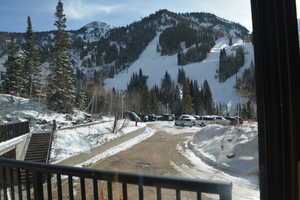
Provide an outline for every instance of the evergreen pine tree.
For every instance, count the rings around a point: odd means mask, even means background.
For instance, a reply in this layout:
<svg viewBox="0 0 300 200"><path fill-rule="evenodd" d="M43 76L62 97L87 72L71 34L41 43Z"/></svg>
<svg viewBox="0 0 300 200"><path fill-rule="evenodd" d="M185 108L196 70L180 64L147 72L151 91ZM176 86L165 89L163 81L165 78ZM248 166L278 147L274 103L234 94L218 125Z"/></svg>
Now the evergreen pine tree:
<svg viewBox="0 0 300 200"><path fill-rule="evenodd" d="M207 114L213 114L214 110L213 106L214 106L212 95L209 85L207 80L205 80L203 84L203 97L204 109L205 109Z"/></svg>
<svg viewBox="0 0 300 200"><path fill-rule="evenodd" d="M81 110L85 110L87 108L89 101L88 95L87 94L87 90L83 88L76 88L76 94L75 103L76 107L80 109Z"/></svg>
<svg viewBox="0 0 300 200"><path fill-rule="evenodd" d="M164 105L167 106L172 100L174 89L175 89L174 84L169 73L166 71L164 76L162 80L161 87L161 91L160 89L161 95L161 100Z"/></svg>
<svg viewBox="0 0 300 200"><path fill-rule="evenodd" d="M81 110L86 110L88 105L89 99L88 95L89 92L87 88L87 78L86 78L84 73L79 70L81 69L76 69L76 94L75 103L76 107L80 109ZM99 81L97 81L96 84L100 85Z"/></svg>
<svg viewBox="0 0 300 200"><path fill-rule="evenodd" d="M8 56L7 61L3 64L6 69L6 74L5 78L4 87L6 92L13 95L20 96L22 92L24 89L24 87L22 83L23 80L22 75L22 64L20 56L18 54L19 49L16 44L15 39L12 37L8 46Z"/></svg>
<svg viewBox="0 0 300 200"><path fill-rule="evenodd" d="M140 69L138 73L133 73L132 77L130 79L129 83L127 87L127 91L128 93L134 100L135 101L132 106L133 106L135 111L139 110L138 111L140 112L147 113L149 112L149 103L150 105L149 98L149 93L147 83L148 76L144 75L141 69Z"/></svg>
<svg viewBox="0 0 300 200"><path fill-rule="evenodd" d="M252 119L254 116L254 111L251 105L251 101L249 99L246 104L247 116L248 119Z"/></svg>
<svg viewBox="0 0 300 200"><path fill-rule="evenodd" d="M245 104L243 104L241 108L240 117L244 118L248 118L248 116L247 105Z"/></svg>
<svg viewBox="0 0 300 200"><path fill-rule="evenodd" d="M41 72L40 66L39 55L38 50L35 43L32 28L31 19L28 15L27 22L27 30L25 34L25 42L22 47L23 53L23 61L24 69L23 67L24 86L26 90L24 92L24 96L29 97L36 97L39 95L41 86L40 87L41 81L41 76L40 72Z"/></svg>
<svg viewBox="0 0 300 200"><path fill-rule="evenodd" d="M159 112L159 99L157 95L156 88L157 90L157 86L156 86L150 90L149 93L149 113L158 114Z"/></svg>
<svg viewBox="0 0 300 200"><path fill-rule="evenodd" d="M48 107L54 110L61 112L71 112L75 102L75 78L74 69L72 65L71 58L69 52L70 42L68 33L65 31L66 27L66 18L63 11L63 4L60 0L57 5L55 14L56 20L54 25L58 28L55 32L54 45L51 50L51 56L49 66L50 73L48 77L48 88L47 95Z"/></svg>
<svg viewBox="0 0 300 200"><path fill-rule="evenodd" d="M187 81L186 82L185 84L184 82L183 89L183 98L182 102L183 106L183 113L188 114L192 114L193 112L193 108L192 97L191 97L189 85Z"/></svg>
<svg viewBox="0 0 300 200"><path fill-rule="evenodd" d="M201 113L201 96L198 83L195 79L193 82L192 100L193 104L193 108L195 112L197 115Z"/></svg>
<svg viewBox="0 0 300 200"><path fill-rule="evenodd" d="M186 80L187 79L186 76L185 72L183 68L179 69L178 70L178 75L177 80L179 84L183 85L183 84Z"/></svg>

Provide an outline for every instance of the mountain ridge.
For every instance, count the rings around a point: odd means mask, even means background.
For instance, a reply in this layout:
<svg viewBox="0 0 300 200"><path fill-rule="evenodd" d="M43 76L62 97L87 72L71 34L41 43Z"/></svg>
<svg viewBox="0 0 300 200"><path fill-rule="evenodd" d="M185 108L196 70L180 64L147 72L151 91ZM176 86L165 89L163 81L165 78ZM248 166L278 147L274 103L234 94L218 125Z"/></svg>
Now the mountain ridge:
<svg viewBox="0 0 300 200"><path fill-rule="evenodd" d="M152 53L154 60L166 59L172 57L172 64L176 74L179 65L183 67L195 66L205 62L216 42L220 39L226 40L230 38L235 38L235 40L246 40L249 36L249 31L241 25L227 20L210 13L198 13L194 12L190 13L175 13L164 9L156 12L140 20L134 22L126 26L118 27L113 27L103 22L92 22L77 30L68 31L72 42L71 49L71 53L74 65L87 79L104 79L105 84L119 75L127 71L137 63L149 45L154 45L153 41L156 37L155 45L156 53ZM35 37L37 42L40 47L43 66L47 66L49 51L54 35L54 31L49 31L45 32L36 32ZM6 55L5 48L8 39L9 33L2 33L0 35L0 65L5 62ZM19 44L22 43L24 33L10 33L15 35ZM181 62L178 61L179 57L181 57ZM0 71L5 69L0 67ZM154 69L154 66L148 66ZM167 38L171 38L170 42ZM194 73L190 72L191 76Z"/></svg>

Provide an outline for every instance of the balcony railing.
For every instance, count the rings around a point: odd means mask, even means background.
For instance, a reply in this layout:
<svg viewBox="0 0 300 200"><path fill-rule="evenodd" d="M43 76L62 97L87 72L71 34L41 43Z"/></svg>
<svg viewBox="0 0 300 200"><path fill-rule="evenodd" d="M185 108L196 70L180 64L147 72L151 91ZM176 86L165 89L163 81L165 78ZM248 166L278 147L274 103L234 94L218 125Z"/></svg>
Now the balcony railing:
<svg viewBox="0 0 300 200"><path fill-rule="evenodd" d="M29 122L21 122L17 123L11 124L0 125L0 142L3 142L9 140L13 138L18 137L25 134L30 132L29 126Z"/></svg>
<svg viewBox="0 0 300 200"><path fill-rule="evenodd" d="M162 190L173 190L177 200L181 200L182 192L191 192L195 193L195 199L201 200L202 193L214 194L219 195L219 199L224 200L231 200L232 188L232 184L220 182L188 179L171 177L143 175L137 174L108 171L103 171L87 168L79 168L63 166L50 165L46 164L18 161L0 158L0 199L6 200L9 192L11 199L33 199L39 200L48 199L48 200L55 199L61 200L68 195L68 199L73 200L75 195L80 193L82 200L87 200L87 192L86 181L89 180L92 182L92 199L97 200L104 200L99 189L101 189L100 181L105 184L107 195L107 200L120 199L125 200L129 200L129 195L128 185L133 185L137 186L136 191L139 200L148 199L144 194L144 187L150 187L155 189L155 195L157 200L165 199ZM121 197L114 198L115 183L121 184L120 188L122 188ZM25 182L22 181L22 171L26 171ZM74 184L74 179L80 186L80 192L74 192L78 188L77 184ZM62 186L67 184L67 189Z"/></svg>

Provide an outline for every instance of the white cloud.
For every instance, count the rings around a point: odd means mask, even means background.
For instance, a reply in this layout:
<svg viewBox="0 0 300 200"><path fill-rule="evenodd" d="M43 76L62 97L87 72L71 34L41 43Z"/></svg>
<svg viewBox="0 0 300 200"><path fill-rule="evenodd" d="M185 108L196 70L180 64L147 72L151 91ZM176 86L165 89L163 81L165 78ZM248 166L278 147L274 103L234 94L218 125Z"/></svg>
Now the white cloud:
<svg viewBox="0 0 300 200"><path fill-rule="evenodd" d="M122 5L115 5L111 6L107 5L103 5L95 3L89 3L85 1L79 0L74 0L66 2L64 6L65 12L68 18L78 20L84 19L96 16L96 15L106 13L104 14L108 14L122 7Z"/></svg>

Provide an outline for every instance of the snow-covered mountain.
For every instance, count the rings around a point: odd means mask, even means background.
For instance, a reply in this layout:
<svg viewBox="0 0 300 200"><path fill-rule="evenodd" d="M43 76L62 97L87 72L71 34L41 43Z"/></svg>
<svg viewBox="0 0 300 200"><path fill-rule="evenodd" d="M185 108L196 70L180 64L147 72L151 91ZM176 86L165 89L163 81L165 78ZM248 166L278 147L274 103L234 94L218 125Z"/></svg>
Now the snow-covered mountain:
<svg viewBox="0 0 300 200"><path fill-rule="evenodd" d="M95 42L99 40L103 37L105 37L106 33L111 29L113 28L112 26L105 23L104 22L94 21L82 27L78 32L79 32L76 37L80 37L82 39L86 42Z"/></svg>
<svg viewBox="0 0 300 200"><path fill-rule="evenodd" d="M138 21L123 27L113 27L103 22L92 22L77 30L69 31L72 42L72 53L75 62L75 66L83 70L92 72L101 71L106 76L112 76L129 67L137 59L147 46L154 38L158 32L164 32L167 28L175 27L180 24L185 24L189 28L186 32L196 31L202 38L207 36L215 39L223 36L236 37L247 37L248 33L247 29L239 24L225 20L209 13L186 13L180 14L171 12L167 10L161 10L153 14ZM35 37L41 49L43 62L46 62L48 57L48 51L54 37L53 30L46 32L36 32ZM15 36L18 42L22 44L24 33L14 33L0 32L0 60L6 53L6 46L11 34ZM197 41L188 41L190 43ZM188 40L187 36L184 40Z"/></svg>
<svg viewBox="0 0 300 200"><path fill-rule="evenodd" d="M148 82L151 87L155 84L159 84L163 74L167 71L171 74L172 78L176 79L179 66L179 56L184 58L184 62L180 64L185 70L188 76L194 80L198 80L201 85L204 80L208 80L215 100L219 102L230 104L234 104L242 100L236 95L233 87L235 83L235 76L229 78L223 83L219 83L218 79L215 78L219 63L219 56L220 49L225 48L230 51L234 52L234 48L241 47L245 50L245 65L241 68L240 73L249 66L253 58L253 48L251 42L246 42L248 38L248 30L241 25L221 18L209 13L176 13L165 10L161 10L138 21L123 27L113 27L103 22L92 22L77 30L69 32L72 41L71 52L75 67L89 77L97 78L101 76L105 78L105 87L109 89L114 88L122 90L126 88L129 79L132 74L141 68L145 74L149 76ZM42 61L46 67L47 65L49 50L54 36L53 31L48 32L38 32L35 37L41 49ZM6 58L6 48L8 37L12 34L16 37L18 42L22 44L24 33L7 33L2 32L0 35L0 71L4 70L2 66ZM229 39L233 39L233 46L229 46Z"/></svg>

